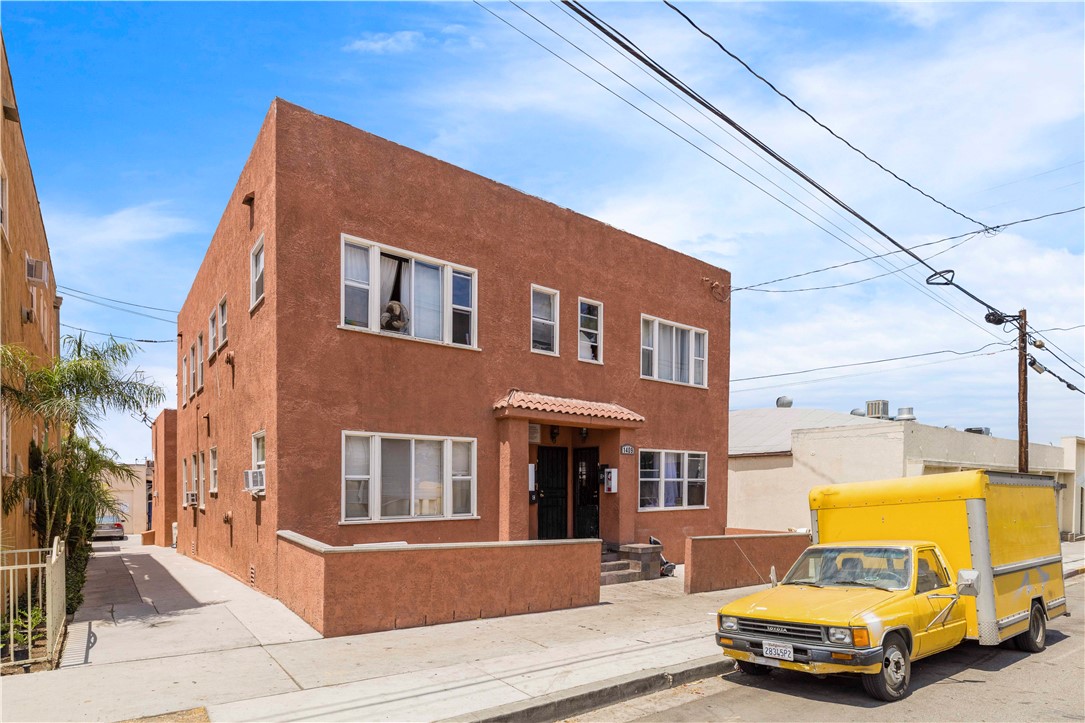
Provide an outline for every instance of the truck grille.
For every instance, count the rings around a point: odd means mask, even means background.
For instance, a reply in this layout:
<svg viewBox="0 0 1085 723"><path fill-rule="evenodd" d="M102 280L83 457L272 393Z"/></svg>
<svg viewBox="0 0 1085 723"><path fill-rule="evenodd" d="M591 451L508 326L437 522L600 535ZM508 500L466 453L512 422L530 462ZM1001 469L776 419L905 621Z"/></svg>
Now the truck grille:
<svg viewBox="0 0 1085 723"><path fill-rule="evenodd" d="M819 643L824 642L823 627L816 625L746 618L738 618L738 632L754 635L803 643Z"/></svg>

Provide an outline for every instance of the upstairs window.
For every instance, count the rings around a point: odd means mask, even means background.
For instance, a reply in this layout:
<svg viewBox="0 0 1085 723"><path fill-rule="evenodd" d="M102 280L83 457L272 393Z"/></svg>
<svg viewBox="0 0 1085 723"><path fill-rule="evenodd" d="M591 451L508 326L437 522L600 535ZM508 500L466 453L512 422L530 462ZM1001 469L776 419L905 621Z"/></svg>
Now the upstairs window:
<svg viewBox="0 0 1085 723"><path fill-rule="evenodd" d="M603 323L603 304L581 298L579 302L578 347L578 358L583 361L602 363Z"/></svg>
<svg viewBox="0 0 1085 723"><path fill-rule="evenodd" d="M218 335L217 312L217 308L211 312L208 321L208 359L215 355L218 345Z"/></svg>
<svg viewBox="0 0 1085 723"><path fill-rule="evenodd" d="M261 431L252 436L252 469L257 470L264 470L266 465L266 441L265 432Z"/></svg>
<svg viewBox="0 0 1085 723"><path fill-rule="evenodd" d="M9 207L8 190L8 178L5 166L0 161L0 230L3 233L5 242L7 242L8 232Z"/></svg>
<svg viewBox="0 0 1085 723"><path fill-rule="evenodd" d="M555 355L559 354L558 340L559 322L559 305L560 295L558 291L532 285L531 290L531 351Z"/></svg>
<svg viewBox="0 0 1085 723"><path fill-rule="evenodd" d="M641 323L641 377L697 386L707 386L707 331L677 324L652 317L642 316Z"/></svg>
<svg viewBox="0 0 1085 723"><path fill-rule="evenodd" d="M186 403L188 399L188 359L187 354L182 356L181 364L182 370L181 369L182 387L182 405Z"/></svg>
<svg viewBox="0 0 1085 723"><path fill-rule="evenodd" d="M194 344L190 347L189 354L189 396L191 397L195 395L197 390L197 375L196 352L196 345Z"/></svg>
<svg viewBox="0 0 1085 723"><path fill-rule="evenodd" d="M250 256L251 285L250 292L250 307L254 307L264 296L264 237L261 235L252 249Z"/></svg>
<svg viewBox="0 0 1085 723"><path fill-rule="evenodd" d="M342 245L341 310L342 325L347 327L465 346L475 346L475 270L349 237L344 235Z"/></svg>
<svg viewBox="0 0 1085 723"><path fill-rule="evenodd" d="M202 389L204 385L204 337L202 332L198 334L197 343L197 355L196 359L197 369L197 390Z"/></svg>
<svg viewBox="0 0 1085 723"><path fill-rule="evenodd" d="M208 493L217 494L218 490L218 460L217 447L212 447L209 451L209 484Z"/></svg>
<svg viewBox="0 0 1085 723"><path fill-rule="evenodd" d="M219 330L219 346L223 345L227 340L227 302L226 297L223 297L218 306Z"/></svg>
<svg viewBox="0 0 1085 723"><path fill-rule="evenodd" d="M199 456L198 478L199 504L201 508L205 507L206 499L205 493L206 487L206 454L200 451Z"/></svg>

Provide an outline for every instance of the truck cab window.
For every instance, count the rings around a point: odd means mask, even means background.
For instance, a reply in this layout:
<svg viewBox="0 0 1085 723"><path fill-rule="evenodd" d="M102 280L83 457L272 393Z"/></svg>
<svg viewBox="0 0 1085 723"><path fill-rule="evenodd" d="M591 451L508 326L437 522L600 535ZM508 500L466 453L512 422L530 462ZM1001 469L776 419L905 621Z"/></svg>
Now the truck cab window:
<svg viewBox="0 0 1085 723"><path fill-rule="evenodd" d="M944 571L934 554L933 550L925 549L917 552L917 574L916 593L921 594L945 587L949 584Z"/></svg>

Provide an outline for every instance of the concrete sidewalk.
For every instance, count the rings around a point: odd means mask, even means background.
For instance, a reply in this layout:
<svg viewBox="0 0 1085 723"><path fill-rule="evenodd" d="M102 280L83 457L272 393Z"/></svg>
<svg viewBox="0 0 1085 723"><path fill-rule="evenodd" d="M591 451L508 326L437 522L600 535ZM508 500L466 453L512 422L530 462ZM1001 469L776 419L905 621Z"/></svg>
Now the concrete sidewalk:
<svg viewBox="0 0 1085 723"><path fill-rule="evenodd" d="M170 550L127 544L99 546L88 573L85 602L73 623L60 671L3 678L1 712L3 721L121 720L203 707L215 721L270 720L553 720L650 691L713 675L730 667L713 642L714 615L719 606L758 588L684 595L681 577L603 587L599 606L323 640L286 607L222 573ZM1066 572L1071 575L1085 568L1085 542L1063 544Z"/></svg>

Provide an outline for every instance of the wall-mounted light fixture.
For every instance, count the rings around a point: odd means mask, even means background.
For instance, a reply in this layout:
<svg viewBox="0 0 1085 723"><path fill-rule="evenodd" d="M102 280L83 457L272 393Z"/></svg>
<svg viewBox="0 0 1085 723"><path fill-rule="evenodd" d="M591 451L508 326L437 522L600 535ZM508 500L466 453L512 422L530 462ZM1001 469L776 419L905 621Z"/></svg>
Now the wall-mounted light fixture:
<svg viewBox="0 0 1085 723"><path fill-rule="evenodd" d="M582 442L586 441L589 433L587 427L582 427L579 431L580 438Z"/></svg>
<svg viewBox="0 0 1085 723"><path fill-rule="evenodd" d="M559 427L555 425L551 425L549 434L551 443L556 443L560 433Z"/></svg>

